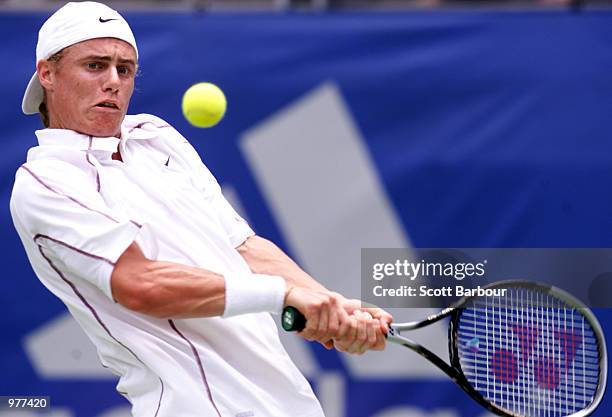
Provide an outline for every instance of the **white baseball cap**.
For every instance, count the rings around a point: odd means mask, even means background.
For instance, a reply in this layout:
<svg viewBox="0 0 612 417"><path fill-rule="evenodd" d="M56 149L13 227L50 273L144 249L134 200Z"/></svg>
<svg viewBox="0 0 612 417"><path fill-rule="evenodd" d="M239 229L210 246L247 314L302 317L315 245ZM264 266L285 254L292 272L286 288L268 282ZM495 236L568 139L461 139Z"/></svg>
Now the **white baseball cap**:
<svg viewBox="0 0 612 417"><path fill-rule="evenodd" d="M100 38L117 38L129 43L134 49L138 58L138 51L135 38L128 23L118 12L101 3L89 1L82 2L69 2L47 19L40 29L36 51L36 64L41 60L47 59L64 48L86 40ZM26 115L39 113L39 107L44 97L44 92L35 71L26 89L22 103L22 110Z"/></svg>

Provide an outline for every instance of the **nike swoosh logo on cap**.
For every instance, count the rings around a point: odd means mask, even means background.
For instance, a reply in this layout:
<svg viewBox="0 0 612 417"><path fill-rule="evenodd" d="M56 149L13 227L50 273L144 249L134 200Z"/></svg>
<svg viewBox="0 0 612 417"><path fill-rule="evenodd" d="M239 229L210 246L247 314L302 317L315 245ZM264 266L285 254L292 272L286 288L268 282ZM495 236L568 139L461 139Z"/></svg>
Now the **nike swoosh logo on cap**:
<svg viewBox="0 0 612 417"><path fill-rule="evenodd" d="M115 18L108 19L104 19L101 17L100 16L99 21L100 23L104 23L115 20L120 20Z"/></svg>

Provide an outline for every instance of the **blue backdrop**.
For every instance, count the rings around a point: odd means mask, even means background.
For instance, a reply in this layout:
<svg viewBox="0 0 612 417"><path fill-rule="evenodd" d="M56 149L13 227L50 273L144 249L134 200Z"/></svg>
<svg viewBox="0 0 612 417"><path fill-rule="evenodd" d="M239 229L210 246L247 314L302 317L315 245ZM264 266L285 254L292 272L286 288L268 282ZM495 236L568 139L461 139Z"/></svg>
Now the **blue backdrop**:
<svg viewBox="0 0 612 417"><path fill-rule="evenodd" d="M494 12L457 11L451 12L292 14L126 14L139 42L141 68L130 113L149 112L168 120L189 139L259 233L274 240L299 258L262 186L241 144L246 132L277 115L323 85L331 86L347 111L406 238L419 247L612 247L612 74L612 12L569 13L564 11ZM65 313L65 308L35 279L10 220L8 204L15 171L36 141L33 131L41 126L37 117L26 117L20 113L21 95L33 71L37 31L46 14L0 14L0 62L4 63L0 86L0 124L3 128L3 151L0 155L0 211L4 270L0 300L0 394L50 395L61 416L117 416L125 402L114 390L114 380L98 376L41 371L26 348L33 333ZM330 417L403 416L473 417L484 413L458 389L441 377L355 374L342 356L308 345L305 352L315 370L308 374L320 395L333 394L324 404ZM224 88L230 105L225 119L214 129L200 130L189 126L180 113L182 91L197 81L211 81ZM601 310L597 313L607 334L612 335L612 313ZM594 416L612 416L612 402L607 398ZM62 345L43 345L43 350L62 350ZM421 360L406 351L406 363ZM313 125L330 121L309 120Z"/></svg>

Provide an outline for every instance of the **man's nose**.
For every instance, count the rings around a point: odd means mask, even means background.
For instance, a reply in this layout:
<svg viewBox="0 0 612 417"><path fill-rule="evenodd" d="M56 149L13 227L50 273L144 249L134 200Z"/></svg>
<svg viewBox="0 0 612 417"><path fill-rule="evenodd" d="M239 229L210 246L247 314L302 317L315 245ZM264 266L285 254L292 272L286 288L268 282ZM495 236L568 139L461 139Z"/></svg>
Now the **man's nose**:
<svg viewBox="0 0 612 417"><path fill-rule="evenodd" d="M120 79L119 74L117 68L113 66L109 66L106 78L105 77L104 88L103 86L104 91L110 91L114 92L118 91L120 84Z"/></svg>

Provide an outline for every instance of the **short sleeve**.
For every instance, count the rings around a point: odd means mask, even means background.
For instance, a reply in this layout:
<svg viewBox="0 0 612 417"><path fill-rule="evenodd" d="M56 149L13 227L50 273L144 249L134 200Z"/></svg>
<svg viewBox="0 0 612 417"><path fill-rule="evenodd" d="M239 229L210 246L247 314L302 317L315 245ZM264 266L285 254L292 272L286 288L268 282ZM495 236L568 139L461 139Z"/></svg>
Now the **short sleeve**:
<svg viewBox="0 0 612 417"><path fill-rule="evenodd" d="M140 231L141 226L113 212L105 203L86 173L71 165L60 161L36 161L22 166L17 173L10 204L11 215L22 241L31 240L38 246L39 252L60 276L68 274L90 282L113 300L110 279L116 261L136 238Z"/></svg>
<svg viewBox="0 0 612 417"><path fill-rule="evenodd" d="M220 188L217 183L215 192L212 197L212 201L215 207L220 221L233 247L235 248L239 246L249 237L255 234L254 232L248 224L234 209L223 195Z"/></svg>

